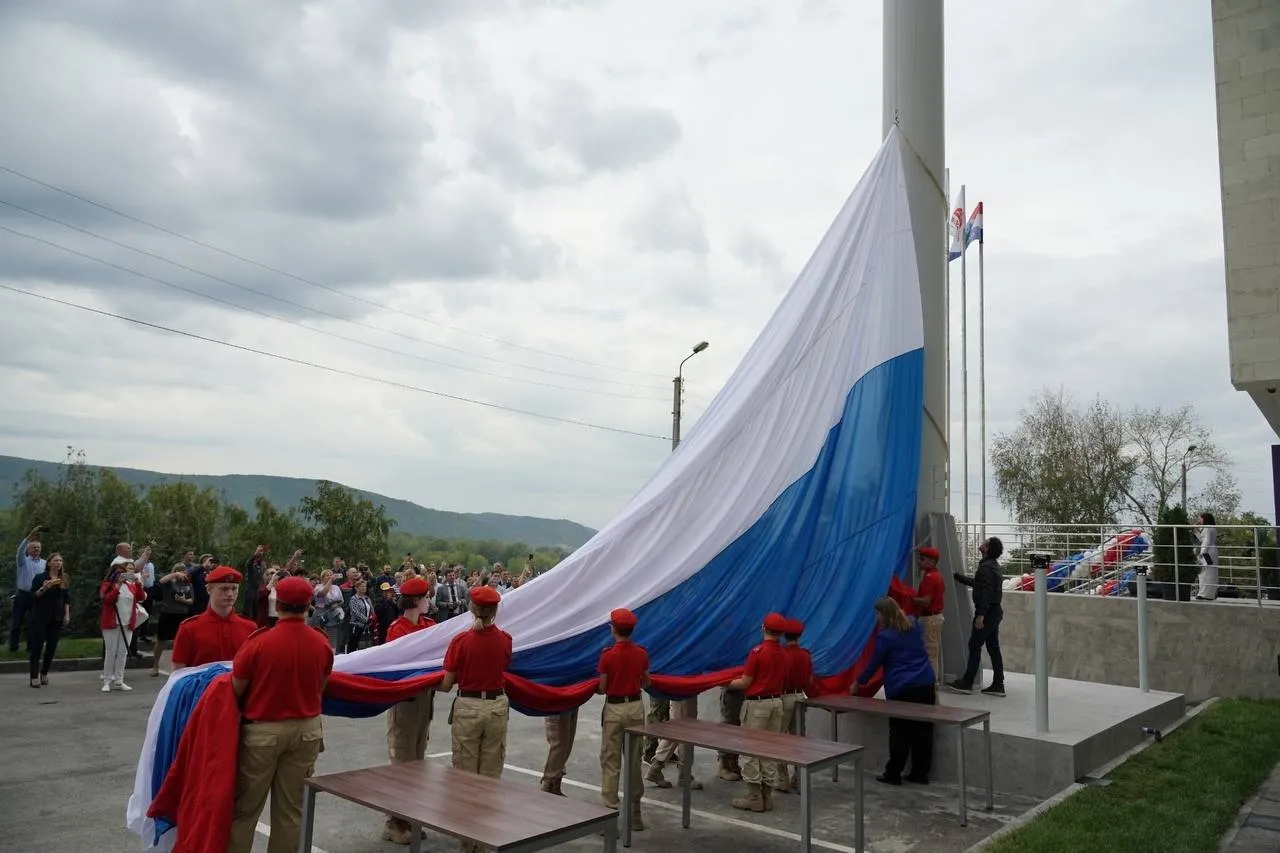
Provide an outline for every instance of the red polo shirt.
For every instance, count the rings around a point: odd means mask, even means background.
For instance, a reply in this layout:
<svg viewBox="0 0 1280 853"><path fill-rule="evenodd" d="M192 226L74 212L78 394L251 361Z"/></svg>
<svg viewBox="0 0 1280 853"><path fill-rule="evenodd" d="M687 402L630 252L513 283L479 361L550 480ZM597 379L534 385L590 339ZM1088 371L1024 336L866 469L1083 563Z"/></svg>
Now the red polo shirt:
<svg viewBox="0 0 1280 853"><path fill-rule="evenodd" d="M599 658L598 673L608 676L606 696L617 697L635 696L641 692L643 685L643 677L649 668L649 661L646 649L626 639L619 639L610 647L604 650Z"/></svg>
<svg viewBox="0 0 1280 853"><path fill-rule="evenodd" d="M275 627L258 632L234 657L232 677L250 682L241 702L244 719L257 722L312 718L319 715L324 684L332 669L334 655L325 634L308 626L303 619L289 618L278 621Z"/></svg>
<svg viewBox="0 0 1280 853"><path fill-rule="evenodd" d="M444 660L444 671L455 673L458 690L463 691L494 691L505 689L505 672L511 661L513 643L510 635L492 624L479 631L469 629L455 636L448 647Z"/></svg>
<svg viewBox="0 0 1280 853"><path fill-rule="evenodd" d="M412 622L402 615L395 620L388 628L386 640L390 642L398 638L435 625L434 621L425 616L420 615L417 623Z"/></svg>
<svg viewBox="0 0 1280 853"><path fill-rule="evenodd" d="M922 577L917 592L917 598L931 597L931 605L922 608L918 607L921 611L919 615L935 615L943 612L944 606L945 587L940 572L935 567L926 571Z"/></svg>
<svg viewBox="0 0 1280 853"><path fill-rule="evenodd" d="M811 652L800 645L787 645L783 647L789 661L789 669L786 681L786 693L804 693L811 686L813 675L813 668Z"/></svg>
<svg viewBox="0 0 1280 853"><path fill-rule="evenodd" d="M173 643L172 660L175 666L197 666L208 663L232 660L247 640L258 628L256 623L233 612L225 619L219 616L210 608L197 615L185 620L180 624Z"/></svg>
<svg viewBox="0 0 1280 853"><path fill-rule="evenodd" d="M784 693L790 665L789 657L777 640L767 639L751 651L747 659L743 674L753 679L745 694L746 699L775 696Z"/></svg>

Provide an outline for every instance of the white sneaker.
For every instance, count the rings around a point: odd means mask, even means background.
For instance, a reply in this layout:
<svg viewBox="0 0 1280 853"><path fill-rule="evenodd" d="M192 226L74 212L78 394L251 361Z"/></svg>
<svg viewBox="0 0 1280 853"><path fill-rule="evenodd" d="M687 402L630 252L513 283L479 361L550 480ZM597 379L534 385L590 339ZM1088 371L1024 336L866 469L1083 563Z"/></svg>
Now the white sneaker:
<svg viewBox="0 0 1280 853"><path fill-rule="evenodd" d="M116 683L116 688L122 691L131 691L133 688L122 681Z"/></svg>
<svg viewBox="0 0 1280 853"><path fill-rule="evenodd" d="M101 688L101 692L110 692L111 688L111 683L104 680Z"/></svg>

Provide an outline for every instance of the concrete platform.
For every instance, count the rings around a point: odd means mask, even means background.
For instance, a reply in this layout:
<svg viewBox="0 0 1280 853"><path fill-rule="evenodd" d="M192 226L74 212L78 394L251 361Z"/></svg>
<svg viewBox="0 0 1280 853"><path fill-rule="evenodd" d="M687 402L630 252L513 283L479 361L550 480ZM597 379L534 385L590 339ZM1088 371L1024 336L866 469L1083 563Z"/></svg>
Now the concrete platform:
<svg viewBox="0 0 1280 853"><path fill-rule="evenodd" d="M1056 678L1049 679L1049 732L1041 735L1035 731L1033 675L1006 672L1006 698L988 697L976 692L969 696L942 691L941 704L990 711L996 790L1045 799L1109 762L1144 740L1143 727L1164 728L1186 714L1185 696L1160 692L1142 693L1139 689ZM878 769L887 758L887 720L846 714L840 722L839 740L866 745L867 768ZM958 759L955 727L936 730L933 777L942 783L956 784ZM981 725L965 730L967 785L976 794L987 785ZM811 711L807 723L812 736L830 737L828 712Z"/></svg>

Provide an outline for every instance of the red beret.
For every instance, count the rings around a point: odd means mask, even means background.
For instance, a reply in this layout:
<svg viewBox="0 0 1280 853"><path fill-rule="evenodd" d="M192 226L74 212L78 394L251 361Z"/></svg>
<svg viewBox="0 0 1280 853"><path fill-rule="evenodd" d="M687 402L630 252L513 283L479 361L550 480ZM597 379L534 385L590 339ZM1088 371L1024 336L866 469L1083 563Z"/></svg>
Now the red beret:
<svg viewBox="0 0 1280 853"><path fill-rule="evenodd" d="M619 608L611 611L610 616L610 623L621 628L634 628L638 620L635 614L630 610L623 608Z"/></svg>
<svg viewBox="0 0 1280 853"><path fill-rule="evenodd" d="M935 559L935 561L940 559L940 554L939 550L931 546L923 546L918 549L918 554L922 557Z"/></svg>
<svg viewBox="0 0 1280 853"><path fill-rule="evenodd" d="M483 607L496 605L500 603L501 599L500 593L492 587L486 585L473 588L470 591L470 599L477 605Z"/></svg>
<svg viewBox="0 0 1280 853"><path fill-rule="evenodd" d="M785 633L799 635L804 632L804 624L801 620L795 619L790 619Z"/></svg>
<svg viewBox="0 0 1280 853"><path fill-rule="evenodd" d="M770 613L764 619L763 624L763 628L767 631L774 633L786 633L789 624L788 620L778 613Z"/></svg>
<svg viewBox="0 0 1280 853"><path fill-rule="evenodd" d="M243 578L240 572L233 568L228 566L218 566L209 572L204 580L206 584L228 583L237 584L241 583Z"/></svg>
<svg viewBox="0 0 1280 853"><path fill-rule="evenodd" d="M401 584L399 590L400 595L412 597L422 596L428 594L429 590L429 586L426 580L416 577L408 580Z"/></svg>
<svg viewBox="0 0 1280 853"><path fill-rule="evenodd" d="M313 594L312 586L306 579L296 576L289 576L278 581L275 588L278 604L295 605L305 605L309 603Z"/></svg>

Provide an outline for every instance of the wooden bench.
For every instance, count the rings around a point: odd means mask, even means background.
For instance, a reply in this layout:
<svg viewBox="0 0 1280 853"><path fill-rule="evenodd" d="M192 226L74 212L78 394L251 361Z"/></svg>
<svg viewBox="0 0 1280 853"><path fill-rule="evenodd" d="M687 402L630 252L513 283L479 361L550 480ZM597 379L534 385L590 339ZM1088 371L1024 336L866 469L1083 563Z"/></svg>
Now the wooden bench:
<svg viewBox="0 0 1280 853"><path fill-rule="evenodd" d="M627 728L624 734L623 802L631 802L631 777L625 765L639 750L631 745L636 738L668 739L679 743L681 752L679 785L682 793L682 828L690 827L693 750L695 746L797 766L800 780L801 838L804 851L812 850L810 786L811 772L833 765L851 756L859 772L855 784L855 850L861 853L864 849L863 803L861 746L808 739L797 735L769 732L697 719L679 719ZM624 847L630 847L630 826L625 819L622 823L622 842Z"/></svg>
<svg viewBox="0 0 1280 853"><path fill-rule="evenodd" d="M948 706L893 701L839 694L833 694L801 701L797 708L798 729L803 733L805 716L802 712L807 708L826 710L831 714L832 739L838 739L838 717L847 713L861 713L876 716L897 718L957 727L957 765L959 797L959 817L961 826L967 826L966 768L964 729L982 722L985 744L987 779L987 812L994 809L990 715L988 711ZM838 767L833 772L833 779L838 780Z"/></svg>
<svg viewBox="0 0 1280 853"><path fill-rule="evenodd" d="M420 853L424 827L498 851L521 853L545 849L580 837L603 833L604 853L616 853L619 812L604 807L547 794L523 785L486 777L427 761L416 761L312 777L305 781L302 817L301 853L311 853L316 793L325 792L408 822L412 831L411 853Z"/></svg>

